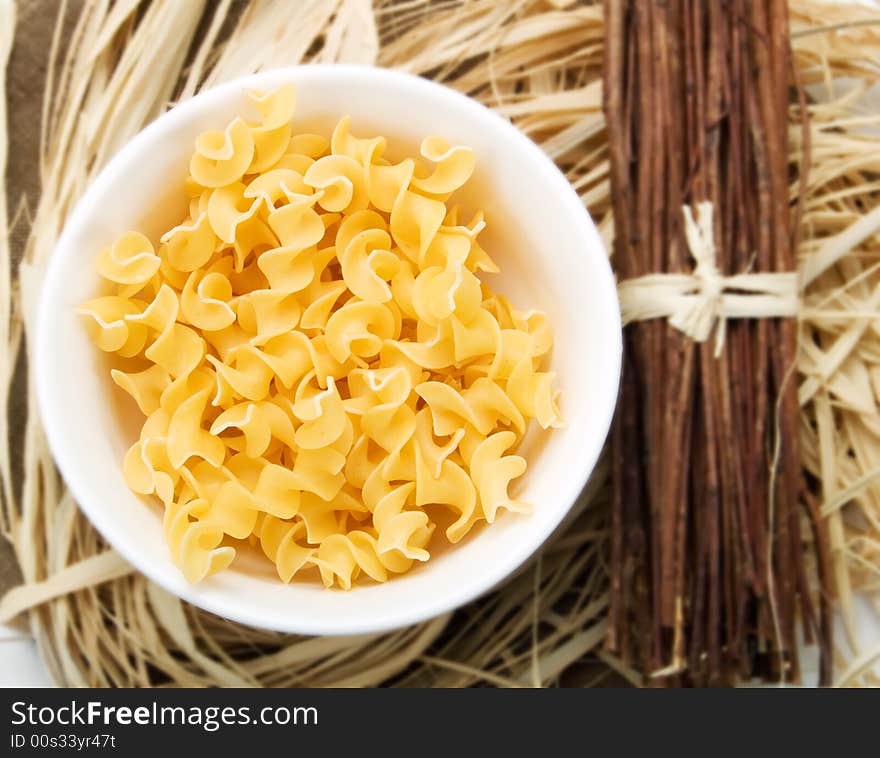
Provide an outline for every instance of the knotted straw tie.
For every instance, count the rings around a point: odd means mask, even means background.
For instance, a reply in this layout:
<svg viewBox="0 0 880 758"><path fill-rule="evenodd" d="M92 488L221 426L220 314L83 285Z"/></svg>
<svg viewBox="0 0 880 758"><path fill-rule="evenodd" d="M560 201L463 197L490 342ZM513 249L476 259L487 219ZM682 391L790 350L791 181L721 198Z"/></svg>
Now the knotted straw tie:
<svg viewBox="0 0 880 758"><path fill-rule="evenodd" d="M623 323L667 317L670 324L695 341L707 341L716 323L715 357L720 355L724 344L727 318L770 318L796 316L799 304L799 281L797 272L765 273L742 273L729 276L722 275L717 266L713 229L713 203L701 202L696 205L697 216L696 220L689 206L683 206L685 233L689 250L696 264L692 273L652 274L620 282L618 289Z"/></svg>

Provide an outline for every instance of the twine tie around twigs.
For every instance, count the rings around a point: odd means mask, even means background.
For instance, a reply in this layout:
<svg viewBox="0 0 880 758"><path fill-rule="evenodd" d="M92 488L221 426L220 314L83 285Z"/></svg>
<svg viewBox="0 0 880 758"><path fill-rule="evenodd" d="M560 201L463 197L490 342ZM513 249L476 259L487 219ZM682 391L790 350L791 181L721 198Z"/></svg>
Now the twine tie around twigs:
<svg viewBox="0 0 880 758"><path fill-rule="evenodd" d="M713 205L709 202L699 202L696 207L696 219L689 205L683 207L686 241L696 265L692 273L651 274L621 282L618 289L624 326L634 321L667 318L670 324L695 341L706 342L716 325L715 356L720 355L724 344L727 319L791 317L797 315L799 302L799 282L797 272L764 273L746 272L729 276L722 275L716 264L716 249L713 231Z"/></svg>

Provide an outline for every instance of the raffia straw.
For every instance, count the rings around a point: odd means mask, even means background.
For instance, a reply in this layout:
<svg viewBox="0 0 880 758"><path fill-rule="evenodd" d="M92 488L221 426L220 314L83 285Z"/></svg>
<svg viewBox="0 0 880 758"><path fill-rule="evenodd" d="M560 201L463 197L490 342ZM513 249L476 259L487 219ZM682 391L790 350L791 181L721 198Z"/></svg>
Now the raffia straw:
<svg viewBox="0 0 880 758"><path fill-rule="evenodd" d="M554 156L607 230L609 219L602 123L597 90L602 40L601 18L596 9L563 2L377 2L372 10L367 0L304 0L293 14L283 0L254 0L245 6L225 44L217 42L232 20L233 4L155 0L143 8L138 2L85 3L67 50L62 52L58 33L46 95L41 153L42 192L20 277L23 301L13 318L29 328L44 267L71 206L114 151L173 101L189 97L202 87L257 70L306 61L371 61L433 77L508 113ZM571 665L599 647L607 590L601 558L605 539L601 491L607 474L603 464L578 505L580 513L560 540L545 551L540 574L524 574L457 614L387 635L350 638L304 638L245 628L186 605L126 568L89 526L57 478L31 399L25 446L22 498L7 503L6 515L26 584L3 600L0 616L25 611L47 666L55 680L69 685L172 685L359 686L383 684L465 686L481 682L504 686L557 683Z"/></svg>
<svg viewBox="0 0 880 758"><path fill-rule="evenodd" d="M607 243L612 232L607 155L599 80L604 33L600 8L593 4L535 0L378 0L369 14L366 0L302 0L294 14L283 0L251 0L234 22L232 2L152 0L138 19L139 1L85 2L66 51L61 49L60 17L44 105L41 158L42 193L20 278L22 303L14 301L0 271L0 293L4 306L14 305L11 322L0 321L0 336L10 348L0 369L4 397L19 348L15 333L30 326L43 269L71 206L115 149L174 101L191 96L203 86L257 70L304 61L353 60L391 66L434 78L477 98L513 120L557 162L589 208ZM116 562L59 483L30 398L21 498L5 500L4 527L12 540L27 587L5 601L5 612L31 607L26 616L51 674L60 684L101 686L348 685L530 686L569 682L573 665L591 659L602 677L611 671L636 685L640 675L601 650L600 639L608 602L604 558L607 467L603 463L578 505L580 514L543 553L540 574L531 567L482 600L449 617L387 635L352 638L302 638L242 627L187 606ZM869 134L880 120L858 102L858 89L840 92L839 81L851 76L877 82L880 28L854 24L873 17L871 9L806 0L790 0L797 70L814 93L828 96L811 104L812 163L799 252L805 264L820 249L836 246L808 288L802 314L801 386L815 386L802 408L803 462L817 478L834 545L837 588L848 619L853 587L877 587L880 558L880 346L875 303L880 282L880 250L874 236L838 238L876 204L880 183L870 177L880 166L878 138ZM868 682L869 652L837 651L844 684ZM4 491L12 490L7 449L0 454ZM0 49L11 34L11 23L0 23ZM11 12L11 0L0 0L0 22ZM0 256L9 264L6 234L0 236ZM793 160L799 160L798 129L793 130ZM231 23L231 41L220 40Z"/></svg>
<svg viewBox="0 0 880 758"><path fill-rule="evenodd" d="M827 518L838 597L850 648L845 654L838 683L849 685L870 681L868 662L877 659L878 652L862 652L856 644L853 596L858 587L868 591L880 572L880 416L880 347L877 314L880 305L878 184L873 177L878 169L877 152L880 123L875 104L861 98L866 90L880 82L880 28L876 9L855 6L831 6L811 0L793 3L792 36L797 65L815 100L810 106L812 158L800 250L802 278L807 288L801 315L802 336L799 360L802 445L804 463L819 481L822 513Z"/></svg>

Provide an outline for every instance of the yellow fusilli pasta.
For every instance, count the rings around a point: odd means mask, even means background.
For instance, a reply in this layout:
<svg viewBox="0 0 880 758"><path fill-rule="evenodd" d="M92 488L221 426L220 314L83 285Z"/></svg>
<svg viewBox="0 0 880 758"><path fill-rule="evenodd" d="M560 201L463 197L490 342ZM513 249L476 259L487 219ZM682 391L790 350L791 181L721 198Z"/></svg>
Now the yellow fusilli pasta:
<svg viewBox="0 0 880 758"><path fill-rule="evenodd" d="M111 372L114 383L133 398L144 418L141 433L121 463L132 491L159 499L165 508L164 529L172 558L191 582L228 567L243 545L259 546L284 582L311 571L328 587L351 588L360 576L381 582L429 559L440 507L452 513L441 531L450 542L458 542L479 522L493 523L501 511L526 512L529 507L509 494L512 483L526 472L526 460L514 453L533 418L546 430L560 423L553 374L541 369L553 345L547 317L537 311L520 312L480 280L480 273L499 269L476 239L487 223L479 212L466 224L449 198L468 181L476 166L472 149L429 136L421 143L420 158L391 163L384 156L387 139L354 137L346 116L329 136L293 133L294 89L288 85L273 92L248 94L259 119L236 118L224 129L197 138L186 182L188 214L154 244L142 234L128 231L98 256L97 268L109 291L78 308L97 347L122 359Z"/></svg>

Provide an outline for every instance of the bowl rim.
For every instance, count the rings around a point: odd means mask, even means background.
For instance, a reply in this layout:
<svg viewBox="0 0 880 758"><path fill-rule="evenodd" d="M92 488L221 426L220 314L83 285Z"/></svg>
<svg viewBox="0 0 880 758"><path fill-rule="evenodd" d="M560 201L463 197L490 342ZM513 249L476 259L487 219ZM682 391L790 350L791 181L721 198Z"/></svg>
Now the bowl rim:
<svg viewBox="0 0 880 758"><path fill-rule="evenodd" d="M323 77L380 80L404 93L408 87L422 87L442 109L444 102L469 110L475 119L485 121L488 128L502 131L548 170L548 178L557 189L560 203L583 231L585 255L605 254L605 248L594 222L574 189L552 160L528 137L506 119L470 97L434 81L401 71L359 64L307 64L271 69L230 80L202 91L164 112L120 148L94 178L71 211L55 244L40 287L34 345L34 371L37 405L49 449L67 487L81 510L110 546L139 572L170 593L206 611L249 626L291 633L331 636L385 632L433 619L483 596L513 574L539 550L566 519L593 472L607 438L616 405L622 362L622 333L615 279L606 255L597 280L590 283L591 288L605 290L607 305L608 366L610 395L595 404L594 432L583 450L583 464L559 490L559 519L552 519L516 552L506 553L504 558L487 564L486 570L456 592L449 593L439 602L426 602L414 607L384 609L382 616L347 623L343 628L312 622L305 616L262 618L238 607L233 600L199 592L199 586L174 581L168 573L136 550L123 551L117 545L127 545L102 505L90 501L73 455L59 443L58 419L50 412L53 380L45 363L52 344L52 317L57 299L46 295L60 290L64 266L57 263L77 253L71 242L93 213L94 199L119 182L122 168L128 163L130 155L169 135L204 109L241 95L242 90L260 89L287 81L295 83L306 77Z"/></svg>

